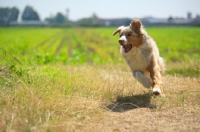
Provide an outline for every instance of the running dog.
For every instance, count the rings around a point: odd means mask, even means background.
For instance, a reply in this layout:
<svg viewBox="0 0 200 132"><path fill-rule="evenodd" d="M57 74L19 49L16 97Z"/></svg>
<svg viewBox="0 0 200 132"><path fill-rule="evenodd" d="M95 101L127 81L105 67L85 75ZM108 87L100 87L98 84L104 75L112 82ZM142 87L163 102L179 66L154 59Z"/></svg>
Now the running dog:
<svg viewBox="0 0 200 132"><path fill-rule="evenodd" d="M165 64L164 59L160 57L158 48L154 40L148 35L140 21L141 20L135 19L130 24L130 26L121 26L116 29L116 31L114 31L113 36L118 33L119 33L119 39L118 41L120 45L120 51L122 55L126 61L132 72L133 77L145 87L148 88L152 88L152 91L153 95L159 95L164 96L160 88L162 82L161 77L161 76L165 69Z"/></svg>

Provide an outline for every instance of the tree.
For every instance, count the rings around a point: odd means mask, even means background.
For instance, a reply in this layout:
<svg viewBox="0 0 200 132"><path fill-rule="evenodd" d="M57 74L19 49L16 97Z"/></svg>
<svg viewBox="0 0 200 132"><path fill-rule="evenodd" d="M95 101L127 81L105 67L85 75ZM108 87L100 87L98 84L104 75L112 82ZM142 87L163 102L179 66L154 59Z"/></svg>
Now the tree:
<svg viewBox="0 0 200 132"><path fill-rule="evenodd" d="M65 24L66 20L67 20L63 14L59 12L60 13L57 13L55 17L46 18L45 21L49 22L51 24Z"/></svg>
<svg viewBox="0 0 200 132"><path fill-rule="evenodd" d="M55 19L53 18L45 18L45 22L46 21L51 24L55 24Z"/></svg>
<svg viewBox="0 0 200 132"><path fill-rule="evenodd" d="M10 14L9 21L17 21L19 13L19 10L15 7L14 7L10 9Z"/></svg>
<svg viewBox="0 0 200 132"><path fill-rule="evenodd" d="M60 12L56 14L58 15L55 16L55 22L59 24L63 24L65 21L65 16L61 13Z"/></svg>
<svg viewBox="0 0 200 132"><path fill-rule="evenodd" d="M9 24L11 20L12 21L17 21L19 13L19 9L15 7L11 8L0 8L0 24Z"/></svg>
<svg viewBox="0 0 200 132"><path fill-rule="evenodd" d="M173 18L174 19L171 15L168 19L168 22L173 22Z"/></svg>
<svg viewBox="0 0 200 132"><path fill-rule="evenodd" d="M26 6L24 11L22 15L22 20L38 20L39 21L40 20L39 16L35 10L30 6Z"/></svg>

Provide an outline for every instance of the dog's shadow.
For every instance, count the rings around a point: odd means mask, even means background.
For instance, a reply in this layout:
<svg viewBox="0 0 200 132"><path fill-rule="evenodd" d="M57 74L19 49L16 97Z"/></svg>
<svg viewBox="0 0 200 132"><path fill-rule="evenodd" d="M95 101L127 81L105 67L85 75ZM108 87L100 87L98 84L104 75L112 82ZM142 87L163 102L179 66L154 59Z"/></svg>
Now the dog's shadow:
<svg viewBox="0 0 200 132"><path fill-rule="evenodd" d="M147 108L151 109L156 108L156 106L152 104L151 103L152 94L150 93L143 93L145 94L140 94L128 96L118 96L115 102L111 103L112 104L107 105L107 107L110 111L117 112L123 112L134 109L141 108Z"/></svg>

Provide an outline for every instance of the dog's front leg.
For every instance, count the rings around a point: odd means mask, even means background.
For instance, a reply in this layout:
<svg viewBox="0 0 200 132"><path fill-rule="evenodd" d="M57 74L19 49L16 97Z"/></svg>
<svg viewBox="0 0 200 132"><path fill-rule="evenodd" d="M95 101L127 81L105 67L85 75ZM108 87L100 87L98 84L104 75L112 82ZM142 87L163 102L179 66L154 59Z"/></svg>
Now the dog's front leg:
<svg viewBox="0 0 200 132"><path fill-rule="evenodd" d="M150 66L148 67L149 69L151 79L152 77L153 85L153 89L152 91L154 95L159 95L164 96L164 93L163 95L160 89L161 83L162 83L161 78L161 70L160 66L159 66L157 61L155 57L155 54L154 56L153 54L152 59Z"/></svg>
<svg viewBox="0 0 200 132"><path fill-rule="evenodd" d="M134 77L134 78L144 86L144 87L149 88L151 87L149 80L139 71L134 71L132 72Z"/></svg>

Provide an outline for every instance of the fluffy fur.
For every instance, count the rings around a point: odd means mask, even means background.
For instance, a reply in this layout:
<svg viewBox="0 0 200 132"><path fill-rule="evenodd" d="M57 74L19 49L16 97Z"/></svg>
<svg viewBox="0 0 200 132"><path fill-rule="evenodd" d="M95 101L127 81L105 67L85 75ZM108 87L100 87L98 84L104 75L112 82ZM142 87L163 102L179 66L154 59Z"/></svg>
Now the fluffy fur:
<svg viewBox="0 0 200 132"><path fill-rule="evenodd" d="M113 35L119 33L120 36L119 41L120 47L120 51L122 55L126 61L131 70L133 75L144 87L149 88L153 87L152 91L154 95L163 95L160 89L161 83L162 83L161 78L161 74L164 72L165 66L164 60L160 57L159 52L159 51L155 42L147 33L143 27L140 21L141 20L136 19L131 22L130 26L125 27L123 26L117 28Z"/></svg>

